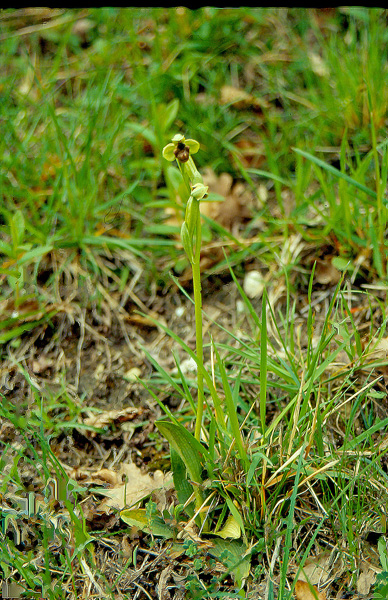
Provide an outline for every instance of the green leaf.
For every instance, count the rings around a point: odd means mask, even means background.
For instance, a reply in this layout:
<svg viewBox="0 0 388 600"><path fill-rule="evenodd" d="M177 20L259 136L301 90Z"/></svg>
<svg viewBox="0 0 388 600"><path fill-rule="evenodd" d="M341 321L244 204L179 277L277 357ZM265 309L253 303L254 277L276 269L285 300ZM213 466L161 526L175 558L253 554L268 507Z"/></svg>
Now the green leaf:
<svg viewBox="0 0 388 600"><path fill-rule="evenodd" d="M287 187L291 187L291 182L277 175L270 172L265 171L253 168L249 168L248 170L247 168L247 173L249 173L261 176L270 179L283 185Z"/></svg>
<svg viewBox="0 0 388 600"><path fill-rule="evenodd" d="M193 250L192 237L189 232L186 222L183 222L181 229L181 238L184 249L188 257L190 262L193 263L194 261Z"/></svg>
<svg viewBox="0 0 388 600"><path fill-rule="evenodd" d="M226 497L225 499L230 511L234 518L234 519L239 526L243 535L244 537L245 535L245 529L242 516L241 515L234 503L229 497Z"/></svg>
<svg viewBox="0 0 388 600"><path fill-rule="evenodd" d="M41 257L47 254L52 251L53 247L53 246L49 245L45 245L47 246L36 247L24 253L23 256L18 259L17 263L20 265L27 263L39 257Z"/></svg>
<svg viewBox="0 0 388 600"><path fill-rule="evenodd" d="M378 541L378 550L380 558L380 560L383 570L386 574L388 577L388 553L386 541L383 536L381 536Z"/></svg>
<svg viewBox="0 0 388 600"><path fill-rule="evenodd" d="M234 516L230 514L225 523L223 527L218 531L214 533L210 531L208 532L213 534L218 536L224 539L237 539L241 537L241 528L238 522Z"/></svg>
<svg viewBox="0 0 388 600"><path fill-rule="evenodd" d="M5 254L7 256L12 256L13 254L13 250L11 245L5 242L0 240L0 252L1 254Z"/></svg>
<svg viewBox="0 0 388 600"><path fill-rule="evenodd" d="M9 269L0 268L0 273L5 275L9 277L14 277L12 278L18 279L21 275L21 270Z"/></svg>
<svg viewBox="0 0 388 600"><path fill-rule="evenodd" d="M154 132L150 129L138 123L131 122L127 122L125 126L129 129L136 133L142 135L155 149L158 145L158 141L156 136Z"/></svg>
<svg viewBox="0 0 388 600"><path fill-rule="evenodd" d="M144 228L144 232L150 233L156 236L163 236L176 235L180 233L179 227L174 225L158 224L153 224Z"/></svg>
<svg viewBox="0 0 388 600"><path fill-rule="evenodd" d="M11 230L11 234L14 248L18 247L22 241L24 235L25 229L25 223L23 214L21 210L17 210L19 211L15 212L10 222Z"/></svg>
<svg viewBox="0 0 388 600"><path fill-rule="evenodd" d="M249 462L244 443L242 439L236 408L225 367L223 362L215 345L213 345L223 384L223 389L225 396L226 410L230 423L232 432L237 448L240 459L247 468Z"/></svg>
<svg viewBox="0 0 388 600"><path fill-rule="evenodd" d="M261 335L260 340L260 416L263 438L266 434L266 415L267 393L267 356L268 352L267 343L267 295L266 288L264 288L262 302L262 314L260 334Z"/></svg>
<svg viewBox="0 0 388 600"><path fill-rule="evenodd" d="M186 429L182 425L160 420L155 423L159 430L178 454L185 465L192 481L199 484L202 484L202 461L200 457L209 458L208 452L196 438Z"/></svg>
<svg viewBox="0 0 388 600"><path fill-rule="evenodd" d="M193 493L193 488L187 479L186 474L186 467L182 459L171 445L170 457L171 455L171 466L173 474L174 487L177 493L179 503L184 505ZM191 503L186 509L187 514L192 517L194 513L193 506Z"/></svg>
<svg viewBox="0 0 388 600"><path fill-rule="evenodd" d="M183 462L188 472L191 479L196 485L194 485L195 503L195 509L199 510L205 499L202 489L202 473L203 465L200 456L209 459L209 454L198 440L188 431L182 425L158 420L155 424L168 441L170 445L177 453ZM200 521L202 522L202 515L200 515Z"/></svg>
<svg viewBox="0 0 388 600"><path fill-rule="evenodd" d="M197 225L199 210L199 202L192 194L188 200L186 206L185 216L185 220L188 230L191 240Z"/></svg>
<svg viewBox="0 0 388 600"><path fill-rule="evenodd" d="M184 183L182 175L179 169L173 165L169 165L166 169L165 175L168 182L173 187L175 191L178 191L179 187Z"/></svg>
<svg viewBox="0 0 388 600"><path fill-rule="evenodd" d="M23 324L8 331L3 332L0 336L0 344L3 344L14 338L18 337L24 333L33 329L42 323L46 322L48 320L58 312L54 310L47 314L41 319L31 322ZM4 323L0 323L0 328L3 328ZM15 321L20 320L16 318Z"/></svg>
<svg viewBox="0 0 388 600"><path fill-rule="evenodd" d="M242 588L245 579L249 576L251 561L250 555L244 556L247 551L247 548L245 544L239 541L224 540L216 538L213 543L213 547L208 550L209 554L212 555L224 565L232 574L238 587Z"/></svg>
<svg viewBox="0 0 388 600"><path fill-rule="evenodd" d="M157 107L157 115L160 121L160 125L163 132L168 131L174 122L177 116L179 108L179 99L173 99L167 106L163 105Z"/></svg>
<svg viewBox="0 0 388 600"><path fill-rule="evenodd" d="M262 463L267 462L270 466L274 466L271 460L262 452L259 451L254 453L247 475L246 484L248 486L250 485L254 475L260 462Z"/></svg>
<svg viewBox="0 0 388 600"><path fill-rule="evenodd" d="M377 575L376 580L376 584L374 595L374 600L386 600L388 596L388 572L384 571Z"/></svg>
<svg viewBox="0 0 388 600"><path fill-rule="evenodd" d="M138 527L140 530L158 537L163 537L167 539L175 537L177 530L164 522L163 517L154 515L150 517L147 513L146 509L127 509L120 512L120 516L123 521L129 525Z"/></svg>
<svg viewBox="0 0 388 600"><path fill-rule="evenodd" d="M344 270L350 271L354 271L354 267L351 260L338 256L332 259L332 265L336 268L341 271L346 271Z"/></svg>

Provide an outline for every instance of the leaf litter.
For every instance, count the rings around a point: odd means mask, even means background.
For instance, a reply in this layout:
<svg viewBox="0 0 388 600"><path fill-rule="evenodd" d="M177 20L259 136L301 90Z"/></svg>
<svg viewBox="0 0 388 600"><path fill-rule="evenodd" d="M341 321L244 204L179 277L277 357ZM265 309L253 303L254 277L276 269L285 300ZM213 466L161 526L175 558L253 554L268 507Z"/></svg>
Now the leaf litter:
<svg viewBox="0 0 388 600"><path fill-rule="evenodd" d="M90 479L84 483L94 483L104 481L111 486L109 489L103 488L94 488L93 492L107 497L97 508L98 511L104 511L108 513L113 509L122 510L126 507L131 507L135 505L152 494L160 511L165 510L168 504L167 499L168 494L173 488L172 474L166 475L159 470L154 471L152 476L148 473L142 473L140 469L133 463L128 464L121 464L118 471L114 471L107 469L103 469L94 473Z"/></svg>

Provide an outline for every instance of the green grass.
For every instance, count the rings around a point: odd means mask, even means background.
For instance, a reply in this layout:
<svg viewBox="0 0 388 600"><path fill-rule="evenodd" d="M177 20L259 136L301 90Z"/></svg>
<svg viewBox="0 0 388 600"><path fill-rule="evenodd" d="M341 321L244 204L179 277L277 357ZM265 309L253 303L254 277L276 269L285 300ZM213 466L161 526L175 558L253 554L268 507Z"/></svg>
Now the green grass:
<svg viewBox="0 0 388 600"><path fill-rule="evenodd" d="M163 569L175 559L185 578L186 598L260 597L264 585L272 599L292 600L296 575L305 562L328 549L341 553L343 564L328 586L328 599L346 587L354 596L365 555L380 570L374 597L383 598L387 584L386 522L387 488L386 320L387 278L387 45L386 10L361 7L326 9L207 9L93 9L87 10L7 9L0 12L0 154L0 285L1 497L5 502L8 532L18 529L17 496L43 491L50 479L58 480L58 498L48 495L38 516L23 516L24 542L8 535L0 553L1 577L27 584L29 597L80 598L87 592L113 599L124 593L140 599L150 597ZM210 258L201 275L206 307L205 367L198 365L204 379L205 412L201 448L193 443L197 382L182 361L196 358L190 335L191 291L186 274L190 264L179 241L180 224L168 221L168 210L183 219L187 194L177 169L162 158L162 149L178 131L201 142L196 167L230 174L252 197L252 220L231 230L207 217L203 227L203 255ZM142 463L146 447L154 448L154 467L173 468L178 499L161 510L153 497L134 513L128 506L125 522L96 516L96 500L86 479L99 468L108 469L125 443ZM145 391L126 391L125 403L140 403L150 411L129 433L116 423L93 427L83 423L86 413L116 409L125 372L141 363ZM248 298L243 286L244 274L253 268L261 271L267 283L262 297ZM252 95L243 105L219 100L226 85ZM153 571L134 577L146 553L163 557ZM101 356L109 356L110 374L96 394ZM181 539L191 518L203 530L202 539ZM166 413L160 429L172 444L171 452L150 424ZM234 290L236 301L221 296L225 285ZM91 393L85 382L89 373L95 384ZM143 441L130 443L144 429ZM116 571L106 569L121 557ZM213 249L223 242L224 255ZM227 531L242 534L232 541ZM166 343L170 352L157 354Z"/></svg>

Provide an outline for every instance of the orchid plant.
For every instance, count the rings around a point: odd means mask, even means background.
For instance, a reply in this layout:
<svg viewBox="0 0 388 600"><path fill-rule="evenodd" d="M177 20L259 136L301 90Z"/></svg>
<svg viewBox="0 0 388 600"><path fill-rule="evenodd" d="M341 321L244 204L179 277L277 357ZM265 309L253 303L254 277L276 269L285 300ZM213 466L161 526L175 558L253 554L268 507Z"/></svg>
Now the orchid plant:
<svg viewBox="0 0 388 600"><path fill-rule="evenodd" d="M196 167L191 155L198 152L200 145L196 140L186 138L180 134L176 134L170 143L163 148L163 157L169 161L176 160L190 195L187 202L184 221L181 228L181 237L184 248L192 267L195 309L196 337L196 352L199 367L203 365L202 305L200 270L201 226L200 201L208 196L208 187L204 185L202 177ZM204 398L202 368L197 368L198 399L195 432L196 439L200 441L203 414Z"/></svg>
<svg viewBox="0 0 388 600"><path fill-rule="evenodd" d="M215 345L213 347L220 371L225 398L223 402L216 390L212 377L204 367L203 356L203 337L200 259L201 243L201 223L200 202L208 198L208 188L204 183L191 155L198 153L200 146L196 140L184 138L180 133L172 137L172 142L163 148L163 157L170 162L176 160L189 194L185 210L185 217L181 229L182 244L192 267L195 312L196 350L195 356L186 345L180 344L197 362L197 383L198 395L194 436L173 418L173 424L163 420L155 423L168 440L172 449L172 459L174 475L175 486L178 492L184 492L181 476L176 474L186 468L191 481L195 483L194 488L190 487L195 497L195 508L202 526L206 529L208 525L204 521L202 513L209 501L209 496L203 493L202 470L204 466L210 479L214 476L215 461L214 446L215 439L211 440L217 430L221 441L221 456L225 451L229 453L235 445L241 462L247 469L249 464L246 448L242 438L233 395L222 360ZM211 417L215 426L211 435L203 430L203 418L204 408L208 403L204 394L204 382L205 382L213 403L215 415ZM202 440L209 440L209 452ZM233 504L229 509L238 517ZM180 498L184 499L186 493L182 493ZM227 461L227 453L223 458Z"/></svg>
<svg viewBox="0 0 388 600"><path fill-rule="evenodd" d="M251 467L246 447L242 438L236 407L236 398L239 382L232 391L223 362L215 345L213 347L222 381L222 394L218 395L212 375L205 369L203 357L203 335L200 261L201 243L201 223L200 202L208 198L208 189L192 157L201 148L197 141L177 133L163 149L163 157L170 162L176 160L181 174L187 188L188 198L185 209L185 217L181 229L182 243L192 268L195 312L196 347L195 352L166 327L162 326L196 362L198 398L197 403L193 405L196 415L194 435L162 404L156 395L151 394L170 418L156 421L156 426L169 443L174 483L179 503L176 509L176 520L184 510L190 519L183 529L188 529L194 520L201 532L208 533L226 539L246 539L240 503L243 499L232 501L229 490L223 488L223 473L228 471L227 480L230 485L230 475L228 468L232 454L237 460L236 465L240 464L246 472ZM137 526L148 532L166 537L173 537L177 535L176 529L162 520L161 516L150 518L146 509L130 509L122 511L121 516L126 523ZM220 493L225 502L221 517L214 522L210 512ZM204 406L209 408L210 431L204 429ZM215 482L214 489L210 491L208 482ZM204 385L210 398L205 398Z"/></svg>

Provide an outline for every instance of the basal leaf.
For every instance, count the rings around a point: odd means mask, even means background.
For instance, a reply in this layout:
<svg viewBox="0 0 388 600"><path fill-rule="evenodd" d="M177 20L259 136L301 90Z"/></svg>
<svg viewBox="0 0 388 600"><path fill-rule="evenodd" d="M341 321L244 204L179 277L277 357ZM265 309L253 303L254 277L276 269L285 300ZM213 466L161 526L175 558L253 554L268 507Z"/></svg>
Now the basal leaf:
<svg viewBox="0 0 388 600"><path fill-rule="evenodd" d="M238 587L242 588L244 581L249 575L251 562L250 555L244 556L247 550L247 548L244 543L234 540L226 540L215 538L213 544L213 548L209 549L209 553L219 560L232 574Z"/></svg>
<svg viewBox="0 0 388 600"><path fill-rule="evenodd" d="M149 519L146 509L127 509L120 512L121 519L130 526L135 526L147 533L159 537L163 537L167 539L173 538L177 532L173 527L165 523L165 522L161 516L153 516Z"/></svg>
<svg viewBox="0 0 388 600"><path fill-rule="evenodd" d="M181 425L162 420L155 423L161 433L168 441L183 461L192 480L197 483L202 483L202 462L201 457L208 457L208 452L195 438L190 432Z"/></svg>

